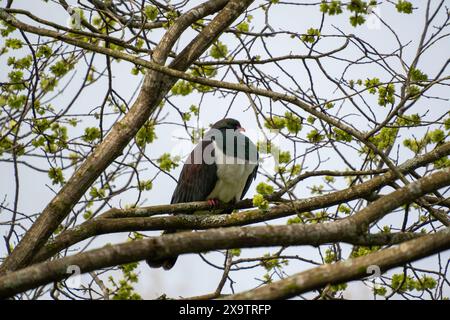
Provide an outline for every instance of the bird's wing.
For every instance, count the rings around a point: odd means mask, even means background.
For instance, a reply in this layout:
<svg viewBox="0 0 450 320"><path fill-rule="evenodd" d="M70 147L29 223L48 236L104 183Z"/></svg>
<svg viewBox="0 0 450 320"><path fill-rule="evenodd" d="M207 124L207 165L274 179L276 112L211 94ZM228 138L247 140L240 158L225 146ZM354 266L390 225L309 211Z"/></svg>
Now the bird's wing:
<svg viewBox="0 0 450 320"><path fill-rule="evenodd" d="M217 167L214 161L204 161L203 152L207 147L211 148L212 140L203 140L194 148L183 167L175 190L172 197L171 203L179 203L206 200L207 196L211 193L215 186L217 181ZM213 150L209 153L214 157Z"/></svg>
<svg viewBox="0 0 450 320"><path fill-rule="evenodd" d="M256 165L254 169L250 175L248 177L240 198L242 200L249 188L251 184L256 178L258 169L258 165L259 155L257 149L257 148L249 138L245 136L245 159L251 163L256 163Z"/></svg>
<svg viewBox="0 0 450 320"><path fill-rule="evenodd" d="M245 185L240 198L242 200L249 188L251 184L256 177L258 168L258 165L256 165L254 169L250 175L248 177Z"/></svg>

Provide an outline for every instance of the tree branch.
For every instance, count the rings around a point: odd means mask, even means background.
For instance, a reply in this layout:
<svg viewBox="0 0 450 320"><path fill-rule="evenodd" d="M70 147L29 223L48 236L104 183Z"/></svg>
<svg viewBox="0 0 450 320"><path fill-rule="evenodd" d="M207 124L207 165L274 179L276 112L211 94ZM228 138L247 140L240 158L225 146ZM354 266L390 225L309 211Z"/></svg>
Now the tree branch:
<svg viewBox="0 0 450 320"><path fill-rule="evenodd" d="M319 289L329 284L339 284L348 281L362 278L369 274L368 269L369 266L379 266L381 273L388 270L450 248L450 228L445 228L444 230L412 240L403 243L395 247L386 249L360 257L339 262L332 264L327 264L305 271L268 285L244 292L224 297L223 299L235 300L250 299L262 300L275 299L286 299L315 289Z"/></svg>

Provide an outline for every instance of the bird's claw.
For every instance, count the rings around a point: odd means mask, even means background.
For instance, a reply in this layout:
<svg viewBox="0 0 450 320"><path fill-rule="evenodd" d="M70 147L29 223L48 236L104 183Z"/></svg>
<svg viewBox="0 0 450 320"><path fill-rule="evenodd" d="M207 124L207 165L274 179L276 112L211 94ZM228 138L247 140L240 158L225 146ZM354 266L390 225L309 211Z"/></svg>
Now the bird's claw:
<svg viewBox="0 0 450 320"><path fill-rule="evenodd" d="M207 200L209 205L212 207L217 207L220 203L218 199L209 199Z"/></svg>

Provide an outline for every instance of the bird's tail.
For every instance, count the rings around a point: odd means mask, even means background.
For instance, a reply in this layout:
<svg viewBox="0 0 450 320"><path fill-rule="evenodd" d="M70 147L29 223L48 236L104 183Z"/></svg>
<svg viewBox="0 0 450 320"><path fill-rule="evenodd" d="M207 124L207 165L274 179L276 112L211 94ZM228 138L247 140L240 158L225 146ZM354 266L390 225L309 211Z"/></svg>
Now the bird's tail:
<svg viewBox="0 0 450 320"><path fill-rule="evenodd" d="M152 268L161 268L161 267L165 270L170 270L175 264L177 260L178 256L174 256L174 257L165 258L161 259L151 259L151 258L146 260L147 264ZM168 234L172 234L177 232L186 231L184 230L165 230L167 231L163 231L162 236Z"/></svg>

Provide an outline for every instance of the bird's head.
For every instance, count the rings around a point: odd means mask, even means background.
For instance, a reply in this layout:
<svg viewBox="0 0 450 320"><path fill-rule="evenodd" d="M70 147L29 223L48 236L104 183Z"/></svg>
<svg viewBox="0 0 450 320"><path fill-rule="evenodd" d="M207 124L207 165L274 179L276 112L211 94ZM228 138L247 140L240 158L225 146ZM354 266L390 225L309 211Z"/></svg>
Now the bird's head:
<svg viewBox="0 0 450 320"><path fill-rule="evenodd" d="M230 118L227 118L220 120L213 125L212 128L215 129L221 130L228 129L240 131L245 131L245 130L237 120Z"/></svg>

